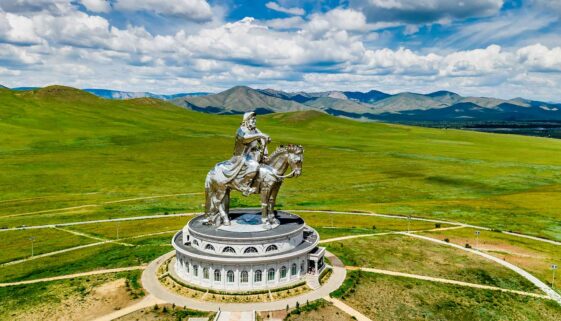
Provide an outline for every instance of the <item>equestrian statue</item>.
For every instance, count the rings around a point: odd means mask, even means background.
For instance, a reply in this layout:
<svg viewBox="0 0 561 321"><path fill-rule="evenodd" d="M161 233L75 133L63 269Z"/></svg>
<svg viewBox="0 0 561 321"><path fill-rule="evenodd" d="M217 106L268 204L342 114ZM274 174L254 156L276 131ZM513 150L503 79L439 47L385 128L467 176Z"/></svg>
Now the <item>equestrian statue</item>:
<svg viewBox="0 0 561 321"><path fill-rule="evenodd" d="M218 227L222 225L230 225L229 210L230 193L231 189L239 191L245 196L252 194L260 194L262 223L269 225L280 224L275 215L274 208L277 195L284 178L297 176L301 175L303 156L303 147L299 145L280 145L269 157L267 147L272 138L256 129L256 113L248 112L243 115L243 120L236 134L233 156L229 160L219 163L207 174L205 182L205 192L206 196L205 211L206 223ZM285 175L290 166L291 172Z"/></svg>

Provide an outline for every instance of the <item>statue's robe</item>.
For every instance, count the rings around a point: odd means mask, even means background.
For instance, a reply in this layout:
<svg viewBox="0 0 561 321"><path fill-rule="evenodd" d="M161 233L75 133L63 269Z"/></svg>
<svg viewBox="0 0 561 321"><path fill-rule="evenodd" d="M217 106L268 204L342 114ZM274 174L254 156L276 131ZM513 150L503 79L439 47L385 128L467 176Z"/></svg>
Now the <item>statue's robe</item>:
<svg viewBox="0 0 561 321"><path fill-rule="evenodd" d="M245 188L239 185L244 177L250 174L256 174L259 169L259 164L261 160L261 152L259 138L250 142L246 142L246 136L251 135L260 134L261 132L257 129L250 130L242 125L237 131L236 136L233 156L229 160L219 163L212 172L217 183L221 185L225 185L231 183L238 189L242 190ZM267 151L265 150L264 154L266 155Z"/></svg>

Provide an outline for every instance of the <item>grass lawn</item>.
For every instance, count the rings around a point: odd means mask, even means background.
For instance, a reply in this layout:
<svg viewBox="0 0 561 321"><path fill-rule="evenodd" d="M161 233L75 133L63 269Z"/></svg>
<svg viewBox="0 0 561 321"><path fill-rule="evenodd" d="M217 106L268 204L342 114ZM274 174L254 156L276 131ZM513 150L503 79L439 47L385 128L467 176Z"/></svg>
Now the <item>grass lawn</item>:
<svg viewBox="0 0 561 321"><path fill-rule="evenodd" d="M288 321L351 321L355 319L353 318L330 303L322 299L307 304L303 304L297 309L293 309L287 317L283 320Z"/></svg>
<svg viewBox="0 0 561 321"><path fill-rule="evenodd" d="M553 301L528 297L515 294L443 284L426 281L382 275L371 273L361 273L358 284L347 292L343 301L374 320L432 320L461 321L476 320L497 321L501 320L518 321L534 320L547 321L559 320L561 313L561 307Z"/></svg>
<svg viewBox="0 0 561 321"><path fill-rule="evenodd" d="M140 271L129 271L76 278L72 279L7 287L0 287L0 320L66 320L70 317L76 319L80 315L84 318L99 309L101 314L108 313L116 307L123 308L118 305L127 302L141 295L139 288ZM99 295L96 295L96 289L103 284L125 278L128 285L121 292L119 297L111 297L112 300L99 300ZM107 307L103 307L104 301ZM93 303L98 305L92 307Z"/></svg>
<svg viewBox="0 0 561 321"><path fill-rule="evenodd" d="M367 237L329 243L325 244L326 248L341 259L345 265L375 268L436 277L526 291L538 291L533 284L514 272L484 258L449 247L401 235L384 235Z"/></svg>
<svg viewBox="0 0 561 321"><path fill-rule="evenodd" d="M201 193L205 176L214 164L231 156L234 134L241 116L219 116L193 112L154 99L137 99L122 101L105 100L74 89L51 87L28 92L0 91L0 131L9 134L0 136L0 166L5 169L0 179L0 226L35 225L107 218L195 211L200 211L204 202L203 194L110 203L117 200L185 193ZM279 195L278 206L283 208L362 210L455 220L506 230L512 230L561 240L561 141L552 139L414 127L351 121L313 112L259 115L258 127L273 138L272 150L280 143L299 143L305 147L305 159L302 177L286 180ZM258 197L244 198L235 192L232 199L236 205L259 205Z"/></svg>
<svg viewBox="0 0 561 321"><path fill-rule="evenodd" d="M0 263L4 263L15 260L30 257L32 243L30 239L32 237L34 238L33 245L34 256L35 255L51 252L71 247L93 243L98 241L85 237L72 234L52 228L46 228L42 229L23 230L7 231L0 231Z"/></svg>
<svg viewBox="0 0 561 321"><path fill-rule="evenodd" d="M551 264L556 264L561 267L561 246L491 231L480 231L479 240L479 249L480 249L516 265L523 268L546 283L551 285L552 275ZM468 243L475 247L476 241L475 230L470 228L464 228L455 230L424 232L419 234L443 240L447 238L452 243L463 245ZM558 277L555 281L555 289L561 289L561 281Z"/></svg>
<svg viewBox="0 0 561 321"><path fill-rule="evenodd" d="M168 231L178 231L183 228L188 221L194 217L192 216L181 216L177 217L172 217L152 219L123 221L75 225L66 227L66 228L93 235L110 239L117 239L117 231L120 239L125 238L137 237L143 235Z"/></svg>
<svg viewBox="0 0 561 321"><path fill-rule="evenodd" d="M36 259L24 263L0 267L0 282L7 282L42 278L90 271L100 269L124 267L145 264L153 260L159 256L172 250L171 246L168 241L168 245L158 244L137 245L132 247L128 247L116 244L106 244Z"/></svg>
<svg viewBox="0 0 561 321"><path fill-rule="evenodd" d="M407 231L409 227L411 230L423 230L435 228L435 223L412 220L408 222L408 219L396 218L391 218L365 215L341 214L310 212L297 212L297 214L303 218L307 224L315 228L335 227L342 228L358 228L369 229L380 232L395 231ZM452 225L445 224L441 224L441 227L447 227Z"/></svg>

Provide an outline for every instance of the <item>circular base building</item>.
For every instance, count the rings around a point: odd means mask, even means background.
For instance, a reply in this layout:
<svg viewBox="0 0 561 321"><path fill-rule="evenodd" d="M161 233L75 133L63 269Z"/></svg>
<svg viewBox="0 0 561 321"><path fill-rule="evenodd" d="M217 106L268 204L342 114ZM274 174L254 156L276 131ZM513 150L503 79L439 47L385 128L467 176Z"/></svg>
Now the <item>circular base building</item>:
<svg viewBox="0 0 561 321"><path fill-rule="evenodd" d="M262 223L260 211L253 209L230 209L231 225L216 227L204 224L204 216L199 216L193 219L180 231L173 236L172 244L176 251L175 274L187 284L219 291L243 292L284 287L305 281L313 287L319 286L318 277L325 267L323 258L325 249L318 247L319 235L315 230L306 225L303 219L291 213L280 211L275 212L280 223L272 226Z"/></svg>

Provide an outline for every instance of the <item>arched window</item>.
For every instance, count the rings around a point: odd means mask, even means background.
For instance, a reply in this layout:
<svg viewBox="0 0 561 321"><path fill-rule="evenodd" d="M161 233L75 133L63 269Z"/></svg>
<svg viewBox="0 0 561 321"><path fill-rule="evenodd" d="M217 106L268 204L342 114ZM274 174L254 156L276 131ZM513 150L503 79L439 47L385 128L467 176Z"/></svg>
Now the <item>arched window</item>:
<svg viewBox="0 0 561 321"><path fill-rule="evenodd" d="M255 270L254 277L254 282L256 282L257 283L262 281L262 272L261 270L257 270L256 272Z"/></svg>
<svg viewBox="0 0 561 321"><path fill-rule="evenodd" d="M266 248L266 252L277 251L278 249L279 248L275 245L270 245Z"/></svg>
<svg viewBox="0 0 561 321"><path fill-rule="evenodd" d="M231 270L230 269L227 273L227 282L230 283L234 283L234 272Z"/></svg>
<svg viewBox="0 0 561 321"><path fill-rule="evenodd" d="M243 283L248 283L248 272L246 271L242 271L241 273L240 282Z"/></svg>
<svg viewBox="0 0 561 321"><path fill-rule="evenodd" d="M209 279L209 269L210 268L206 267L204 268L203 269L203 278L205 279Z"/></svg>
<svg viewBox="0 0 561 321"><path fill-rule="evenodd" d="M198 276L198 267L199 266L195 265L193 267L193 272L194 276Z"/></svg>
<svg viewBox="0 0 561 321"><path fill-rule="evenodd" d="M224 248L222 252L225 253L236 253L235 249L232 247L228 246Z"/></svg>
<svg viewBox="0 0 561 321"><path fill-rule="evenodd" d="M249 247L245 249L244 252L245 254L250 253L258 253L257 249L254 247Z"/></svg>
<svg viewBox="0 0 561 321"><path fill-rule="evenodd" d="M189 273L190 271L190 267L188 262L186 262L185 265L186 272Z"/></svg>
<svg viewBox="0 0 561 321"><path fill-rule="evenodd" d="M217 282L221 281L221 274L220 270L216 269L214 271L214 281L219 281Z"/></svg>
<svg viewBox="0 0 561 321"><path fill-rule="evenodd" d="M293 262L291 269L291 275L293 276L297 275L297 265L294 263Z"/></svg>
<svg viewBox="0 0 561 321"><path fill-rule="evenodd" d="M284 266L282 266L280 270L280 278L285 278L287 275L287 268Z"/></svg>
<svg viewBox="0 0 561 321"><path fill-rule="evenodd" d="M207 244L205 247L206 251L207 250L215 251L215 249L211 244Z"/></svg>
<svg viewBox="0 0 561 321"><path fill-rule="evenodd" d="M302 261L300 266L301 274L304 273L305 269L305 265L304 261Z"/></svg>
<svg viewBox="0 0 561 321"><path fill-rule="evenodd" d="M195 239L193 241L193 245L198 246L199 246L199 242Z"/></svg>
<svg viewBox="0 0 561 321"><path fill-rule="evenodd" d="M274 281L275 279L275 269L271 268L268 271L268 281Z"/></svg>

